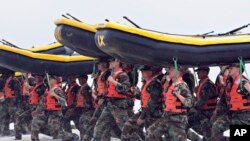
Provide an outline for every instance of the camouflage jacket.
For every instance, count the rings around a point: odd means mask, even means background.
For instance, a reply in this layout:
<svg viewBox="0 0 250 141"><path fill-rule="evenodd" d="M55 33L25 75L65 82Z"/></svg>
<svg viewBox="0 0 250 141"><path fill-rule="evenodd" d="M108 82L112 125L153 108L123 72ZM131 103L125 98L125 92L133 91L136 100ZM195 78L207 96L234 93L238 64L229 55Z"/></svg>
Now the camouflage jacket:
<svg viewBox="0 0 250 141"><path fill-rule="evenodd" d="M92 96L92 91L89 85L86 84L81 92L82 96L84 97L85 103L85 108L83 109L88 110L95 108L93 106L93 101L94 103Z"/></svg>
<svg viewBox="0 0 250 141"><path fill-rule="evenodd" d="M195 109L197 110L201 110L202 107L208 100L209 99L213 97L216 97L217 95L216 89L214 84L212 84L212 82L208 80L206 82L205 81L201 90L200 96L199 100L198 98L194 106Z"/></svg>
<svg viewBox="0 0 250 141"><path fill-rule="evenodd" d="M76 85L72 88L71 93L73 96L73 102L72 107L75 107L77 102L77 95L78 91L80 88L80 86L78 85ZM68 85L68 90L71 86L72 85ZM66 89L65 94L67 91Z"/></svg>
<svg viewBox="0 0 250 141"><path fill-rule="evenodd" d="M183 107L189 108L193 107L194 103L194 98L193 93L192 95L187 84L185 83L180 83L174 86L176 87L180 90L180 94L186 99L183 104L185 106Z"/></svg>
<svg viewBox="0 0 250 141"><path fill-rule="evenodd" d="M163 89L160 81L156 79L157 80L152 81L149 85L147 89L146 89L149 94L150 94L150 98L148 102L148 107L142 110L142 112L140 116L141 119L145 119L148 116L158 117L161 116L160 114L162 110L162 103L163 97L162 93Z"/></svg>
<svg viewBox="0 0 250 141"><path fill-rule="evenodd" d="M120 83L122 85L117 85L116 88L116 90L118 93L125 94L130 91L131 83L129 76L128 77L127 73L123 72L121 72L118 76L116 80L116 81Z"/></svg>

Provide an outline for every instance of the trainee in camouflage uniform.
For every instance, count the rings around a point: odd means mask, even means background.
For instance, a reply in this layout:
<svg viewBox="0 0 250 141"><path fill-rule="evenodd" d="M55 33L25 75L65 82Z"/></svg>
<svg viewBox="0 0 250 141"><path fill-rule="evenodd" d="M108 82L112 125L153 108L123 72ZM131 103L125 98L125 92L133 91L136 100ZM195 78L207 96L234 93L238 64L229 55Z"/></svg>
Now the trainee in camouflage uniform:
<svg viewBox="0 0 250 141"><path fill-rule="evenodd" d="M95 125L103 110L105 106L105 96L107 93L107 84L106 82L111 73L108 66L109 65L107 60L103 59L100 59L97 64L98 69L99 71L95 79L94 83L95 87L92 93L92 94L94 97L96 105L96 108L92 117L90 121L90 123L85 134L84 135L83 140L86 141L90 141L93 135ZM102 140L109 140L111 139L111 135L109 133L111 129L105 129L107 130L103 133Z"/></svg>
<svg viewBox="0 0 250 141"><path fill-rule="evenodd" d="M227 84L226 88L225 93L221 98L216 109L215 114L216 116L216 113L218 117L216 120L213 124L212 129L212 135L211 140L214 141L222 141L227 140L226 137L223 137L223 132L229 129L229 125L250 125L250 85L248 80L243 76L242 81L242 86L241 88L240 71L240 65L238 64L231 64L229 68L229 75L232 79L232 81Z"/></svg>
<svg viewBox="0 0 250 141"><path fill-rule="evenodd" d="M21 89L22 101L18 106L16 112L14 121L15 133L15 138L16 140L20 140L22 137L22 133L28 133L30 130L31 121L32 119L30 110L29 99L29 94L30 89L28 89L33 87L28 85L28 79L27 81L23 75L19 76L17 76L16 79L18 80L21 85ZM31 79L30 77L29 81Z"/></svg>
<svg viewBox="0 0 250 141"><path fill-rule="evenodd" d="M182 72L180 66L178 69L178 75L176 75L176 71L175 71L174 67L170 67L169 70L169 78L170 82L166 81L165 83L169 83L167 90L167 92L164 92L164 111L163 116L159 119L152 125L148 128L147 132L148 132L146 139L148 141L156 141L158 137L162 137L162 135L165 135L166 140L171 141L185 141L187 140L186 129L188 124L187 109L188 108L192 108L194 99L189 89L187 84L182 80Z"/></svg>
<svg viewBox="0 0 250 141"><path fill-rule="evenodd" d="M72 132L71 128L70 121L73 120L76 128L79 130L79 119L80 115L76 110L76 105L77 97L76 99L77 93L78 91L80 86L76 83L76 77L72 76L69 76L68 79L68 86L65 92L66 96L67 107L63 110L63 129L66 131L71 133Z"/></svg>
<svg viewBox="0 0 250 141"><path fill-rule="evenodd" d="M113 69L113 73L108 79L108 92L106 96L106 105L102 112L102 113L97 122L94 131L93 141L100 141L105 130L103 129L109 128L113 128L114 126L118 126L120 131L121 130L122 130L125 123L128 118L128 109L133 103L132 99L131 98L131 94L128 93L130 90L131 85L130 82L128 75L122 70L120 62L114 59L110 60L110 68ZM119 131L115 131L113 132L117 132Z"/></svg>
<svg viewBox="0 0 250 141"><path fill-rule="evenodd" d="M196 101L194 107L190 109L188 114L189 118L189 128L191 128L198 133L203 136L203 140L205 141L209 141L211 136L211 132L212 124L210 121L210 119L215 109L216 108L218 95L215 84L210 80L208 76L209 72L209 67L199 67L199 68L195 70L198 75L199 80L200 78L199 85L195 88L196 96ZM197 140L195 134L191 134L191 132L189 132L188 137L189 139L194 141Z"/></svg>
<svg viewBox="0 0 250 141"><path fill-rule="evenodd" d="M225 91L224 87L225 88L227 77L228 79L229 70L228 66L220 66L221 71L218 75L216 79L215 84L216 85L219 96L223 95L223 94Z"/></svg>
<svg viewBox="0 0 250 141"><path fill-rule="evenodd" d="M87 75L82 75L84 76L79 76L78 79L81 86L77 94L77 102L76 107L77 111L81 113L79 116L80 116L79 120L80 138L81 136L81 140L86 132L88 126L89 127L90 120L94 112L94 101L92 97L92 93L91 89L87 83L88 77Z"/></svg>
<svg viewBox="0 0 250 141"><path fill-rule="evenodd" d="M39 139L38 135L40 131L48 125L49 131L49 135L50 135L55 139L60 138L59 133L60 131L61 133L62 138L66 141L71 140L78 140L78 136L77 135L66 132L62 132L61 129L62 110L62 106L66 106L66 102L64 93L62 89L58 86L59 78L56 76L51 76L49 81L51 85L51 90L47 89L43 97L39 102L39 104L36 110L31 113L36 116L33 116L31 131L31 140L34 141L39 141Z"/></svg>
<svg viewBox="0 0 250 141"><path fill-rule="evenodd" d="M43 76L44 75L34 74L34 78L30 77L29 79L28 77L29 90L23 90L23 93L27 93L22 95L29 95L27 102L24 104L29 104L27 109L27 106L25 106L25 109L19 114L16 117L15 123L16 129L15 133L16 139L21 139L22 137L22 124L25 123L29 125L30 123L31 125L32 117L32 112L35 111L36 108L39 102L40 97L43 96L46 89L46 85L43 82L44 79Z"/></svg>
<svg viewBox="0 0 250 141"><path fill-rule="evenodd" d="M121 67L124 71L125 72L126 72L129 77L131 85L131 88L135 88L137 86L138 80L138 72L134 65L122 62L120 63L122 63L121 66ZM134 109L133 111L134 106L134 102L133 105L132 103L128 110L128 114L130 118L131 117L134 115ZM135 100L136 99L133 99L133 103Z"/></svg>
<svg viewBox="0 0 250 141"><path fill-rule="evenodd" d="M161 82L157 79L159 72L158 73L159 68L155 67L147 66L145 66L141 69L142 73L142 77L145 81L145 82L142 88L141 92L135 92L135 94L136 98L141 100L141 106L142 110L141 111L137 113L128 120L126 122L122 132L122 136L121 140L124 141L145 140L145 136L143 132L143 128L145 127L147 129L151 125L158 119L161 117L162 109L162 87Z"/></svg>
<svg viewBox="0 0 250 141"><path fill-rule="evenodd" d="M18 112L16 111L20 111L22 102L21 87L20 83L15 77L15 72L11 71L12 72L7 73L5 78L6 78L4 90L4 95L5 99L3 103L1 104L4 104L4 113L3 111L4 118L3 120L4 126L2 130L3 130L3 135L8 135L10 134L9 125L12 122L14 122L14 119ZM15 126L14 129L15 131Z"/></svg>

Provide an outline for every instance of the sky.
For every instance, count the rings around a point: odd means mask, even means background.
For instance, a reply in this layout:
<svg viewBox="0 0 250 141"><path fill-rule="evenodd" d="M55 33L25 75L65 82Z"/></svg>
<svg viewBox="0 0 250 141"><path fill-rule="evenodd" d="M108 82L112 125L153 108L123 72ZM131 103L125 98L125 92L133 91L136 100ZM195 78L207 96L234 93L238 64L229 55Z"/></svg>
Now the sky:
<svg viewBox="0 0 250 141"><path fill-rule="evenodd" d="M55 28L54 21L59 18L64 14L69 13L83 21L90 24L102 23L106 19L124 24L131 25L121 17L127 16L140 26L144 28L170 33L183 34L201 34L212 31L216 33L223 33L246 24L250 23L250 0L122 0L57 0L0 0L1 7L0 10L0 16L1 20L0 25L0 39L5 39L23 48L28 48L34 46L44 45L56 41L54 37L54 30ZM219 72L219 68L212 68L210 75L213 80ZM250 33L250 27L241 31Z"/></svg>

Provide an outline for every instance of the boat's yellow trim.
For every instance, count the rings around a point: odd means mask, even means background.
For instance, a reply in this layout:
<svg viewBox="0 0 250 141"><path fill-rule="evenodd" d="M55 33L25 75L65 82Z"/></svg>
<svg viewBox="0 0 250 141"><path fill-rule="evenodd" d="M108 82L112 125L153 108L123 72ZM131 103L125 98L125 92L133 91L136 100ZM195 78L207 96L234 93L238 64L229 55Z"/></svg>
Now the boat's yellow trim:
<svg viewBox="0 0 250 141"><path fill-rule="evenodd" d="M56 19L55 24L58 25L63 24L79 28L85 30L92 32L96 33L95 32L97 31L95 27L95 26L84 23L69 19L65 18L61 18L57 20Z"/></svg>
<svg viewBox="0 0 250 141"><path fill-rule="evenodd" d="M193 36L175 35L165 34L149 31L145 30L130 26L128 26L113 22L109 22L102 24L98 24L97 29L102 29L109 28L118 30L126 32L153 39L165 42L179 43L184 44L202 46L218 44L226 44L245 43L250 43L250 35L238 35L218 36L209 36L205 38L204 38L201 36Z"/></svg>
<svg viewBox="0 0 250 141"><path fill-rule="evenodd" d="M22 76L23 74L20 72L15 72L15 76L18 77Z"/></svg>
<svg viewBox="0 0 250 141"><path fill-rule="evenodd" d="M0 45L0 50L2 50L13 53L25 56L36 59L47 60L51 61L64 62L71 62L84 61L88 61L97 60L94 58L80 55L76 56L70 56L56 55L46 54L38 53L34 53L29 51L16 48L15 48L8 46L4 45Z"/></svg>
<svg viewBox="0 0 250 141"><path fill-rule="evenodd" d="M22 76L24 74L20 72L15 72L15 76L18 77ZM0 73L0 76L2 76L2 73Z"/></svg>
<svg viewBox="0 0 250 141"><path fill-rule="evenodd" d="M27 49L30 51L33 52L40 52L49 50L59 48L63 46L63 45L57 42L47 45L43 46L39 46Z"/></svg>

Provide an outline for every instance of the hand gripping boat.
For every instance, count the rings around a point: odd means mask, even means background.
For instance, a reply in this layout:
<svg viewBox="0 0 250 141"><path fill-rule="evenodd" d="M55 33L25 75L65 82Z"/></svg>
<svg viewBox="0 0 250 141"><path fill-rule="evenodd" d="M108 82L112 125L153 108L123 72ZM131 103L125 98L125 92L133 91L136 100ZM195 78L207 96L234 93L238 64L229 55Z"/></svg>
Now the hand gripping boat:
<svg viewBox="0 0 250 141"><path fill-rule="evenodd" d="M46 72L50 74L58 75L59 76L80 75L85 74L89 74L92 72L95 61L94 62L95 59L90 57L80 56L72 56L54 55L48 54L34 53L30 51L19 49L4 45L0 45L0 65L5 68L16 71L30 73L37 73L42 74Z"/></svg>
<svg viewBox="0 0 250 141"><path fill-rule="evenodd" d="M101 51L96 45L95 42L94 37L96 32L96 28L94 26L83 23L78 21L65 18L62 18L57 20L56 19L55 23L57 26L55 30L55 37L57 40L59 42L77 52L80 54L93 57L100 58L105 58L110 57L110 56Z"/></svg>
<svg viewBox="0 0 250 141"><path fill-rule="evenodd" d="M239 62L238 58L243 58L244 61L250 61L250 34L215 36L200 36L196 35L192 36L165 34L137 28L116 23L112 22L106 22L108 23L98 25L95 37L96 43L101 50L108 54L125 62L139 64L144 64L165 66L173 64L173 59L177 60L179 64L190 66L212 65L225 64L236 62Z"/></svg>

